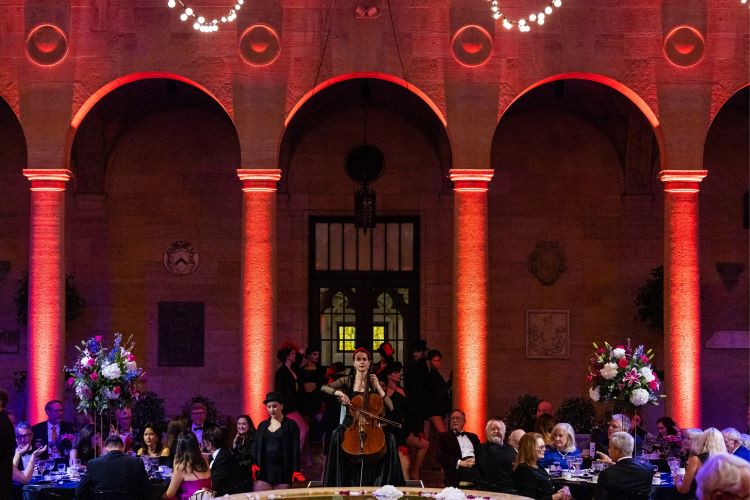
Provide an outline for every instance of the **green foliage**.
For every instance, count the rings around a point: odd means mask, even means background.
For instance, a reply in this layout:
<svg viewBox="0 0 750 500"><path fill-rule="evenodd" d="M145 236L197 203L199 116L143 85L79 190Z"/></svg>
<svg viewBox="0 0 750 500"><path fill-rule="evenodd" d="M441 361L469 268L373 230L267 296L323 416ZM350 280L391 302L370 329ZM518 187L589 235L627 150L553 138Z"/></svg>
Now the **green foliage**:
<svg viewBox="0 0 750 500"><path fill-rule="evenodd" d="M138 399L133 403L132 410L132 424L134 429L140 434L142 434L144 425L150 422L157 426L156 432L158 433L166 431L164 401L155 391L145 391L140 394Z"/></svg>
<svg viewBox="0 0 750 500"><path fill-rule="evenodd" d="M190 418L190 411L191 405L197 402L204 404L206 407L206 422L217 424L219 424L219 413L214 402L207 398L200 395L197 395L188 400L182 408L182 412Z"/></svg>
<svg viewBox="0 0 750 500"><path fill-rule="evenodd" d="M73 275L66 275L65 286L66 301L65 310L65 316L66 322L72 321L81 315L86 303L73 283ZM14 300L16 304L16 308L17 322L21 325L26 325L28 321L28 303L29 273L26 269L19 278L16 291L14 295Z"/></svg>
<svg viewBox="0 0 750 500"><path fill-rule="evenodd" d="M524 394L519 397L517 402L510 408L505 421L508 432L517 429L523 429L528 432L533 430L536 417L536 410L541 400L534 395Z"/></svg>
<svg viewBox="0 0 750 500"><path fill-rule="evenodd" d="M634 302L637 308L636 319L649 325L649 327L663 334L664 314L663 308L664 298L664 269L662 264L652 270L650 274L651 278L647 280L646 284L639 289L637 296Z"/></svg>
<svg viewBox="0 0 750 500"><path fill-rule="evenodd" d="M566 400L561 404L555 413L555 419L559 422L570 423L576 433L590 434L595 422L595 417L596 413L593 405L589 399L578 397L574 397Z"/></svg>

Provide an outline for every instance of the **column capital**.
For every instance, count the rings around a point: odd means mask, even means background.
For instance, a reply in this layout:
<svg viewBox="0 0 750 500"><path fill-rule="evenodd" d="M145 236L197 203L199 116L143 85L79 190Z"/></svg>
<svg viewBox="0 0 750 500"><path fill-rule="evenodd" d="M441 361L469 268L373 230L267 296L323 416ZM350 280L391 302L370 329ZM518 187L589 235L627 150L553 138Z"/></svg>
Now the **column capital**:
<svg viewBox="0 0 750 500"><path fill-rule="evenodd" d="M242 192L275 192L277 189L276 184L281 178L281 169L237 169L238 178L242 181Z"/></svg>
<svg viewBox="0 0 750 500"><path fill-rule="evenodd" d="M486 192L488 189L488 185L494 174L494 169L450 169L449 176L454 185L454 191L461 192Z"/></svg>
<svg viewBox="0 0 750 500"><path fill-rule="evenodd" d="M70 170L64 169L24 169L23 174L31 183L30 191L64 191L66 183L72 178L72 174Z"/></svg>
<svg viewBox="0 0 750 500"><path fill-rule="evenodd" d="M664 192L689 193L694 193L699 191L699 184L707 175L707 170L662 170L659 174L659 178L664 184Z"/></svg>

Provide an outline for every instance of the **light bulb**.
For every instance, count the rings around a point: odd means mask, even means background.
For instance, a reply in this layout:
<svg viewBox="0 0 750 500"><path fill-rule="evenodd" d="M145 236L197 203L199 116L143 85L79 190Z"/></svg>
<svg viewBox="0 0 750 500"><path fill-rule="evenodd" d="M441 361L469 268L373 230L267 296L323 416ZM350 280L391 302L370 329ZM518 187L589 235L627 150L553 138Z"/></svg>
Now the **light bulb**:
<svg viewBox="0 0 750 500"><path fill-rule="evenodd" d="M544 12L547 14L551 14L553 10L552 7L548 6L544 9Z"/></svg>
<svg viewBox="0 0 750 500"><path fill-rule="evenodd" d="M518 22L519 26L523 27L524 26L526 25L526 20L524 19L520 19Z"/></svg>
<svg viewBox="0 0 750 500"><path fill-rule="evenodd" d="M239 3L234 6L235 10L239 10L241 9L241 5Z"/></svg>
<svg viewBox="0 0 750 500"><path fill-rule="evenodd" d="M537 17L540 19L545 19L545 17L546 17L544 13L539 13Z"/></svg>
<svg viewBox="0 0 750 500"><path fill-rule="evenodd" d="M198 22L194 23L193 27L195 30L199 30L201 26Z"/></svg>
<svg viewBox="0 0 750 500"><path fill-rule="evenodd" d="M529 15L528 19L532 22L536 21L537 17L537 15L533 13Z"/></svg>
<svg viewBox="0 0 750 500"><path fill-rule="evenodd" d="M197 18L197 22L201 24L203 24L205 22L205 18L202 16L200 16Z"/></svg>
<svg viewBox="0 0 750 500"><path fill-rule="evenodd" d="M497 11L498 13L499 9L496 5L494 5L491 7L491 11L496 13Z"/></svg>
<svg viewBox="0 0 750 500"><path fill-rule="evenodd" d="M512 23L510 22L507 19L503 21L503 25L506 29L510 30L512 27Z"/></svg>
<svg viewBox="0 0 750 500"><path fill-rule="evenodd" d="M189 16L185 13L182 13L180 16L181 21L187 21L188 17Z"/></svg>
<svg viewBox="0 0 750 500"><path fill-rule="evenodd" d="M176 1L174 0L169 0L168 3L168 7L170 8L174 8L176 5Z"/></svg>
<svg viewBox="0 0 750 500"><path fill-rule="evenodd" d="M501 13L499 12L494 12L493 17L496 20L500 18Z"/></svg>
<svg viewBox="0 0 750 500"><path fill-rule="evenodd" d="M537 24L538 23L539 25L543 25L545 21L544 22L544 18L538 18Z"/></svg>
<svg viewBox="0 0 750 500"><path fill-rule="evenodd" d="M226 23L227 22L227 18L226 16L222 16L221 21L222 23Z"/></svg>
<svg viewBox="0 0 750 500"><path fill-rule="evenodd" d="M559 8L561 6L562 2L561 0L554 0L553 3L553 5L557 8ZM748 0L744 0L745 2Z"/></svg>
<svg viewBox="0 0 750 500"><path fill-rule="evenodd" d="M185 10L185 12L188 16L192 16L193 14L193 9L189 7L188 6Z"/></svg>

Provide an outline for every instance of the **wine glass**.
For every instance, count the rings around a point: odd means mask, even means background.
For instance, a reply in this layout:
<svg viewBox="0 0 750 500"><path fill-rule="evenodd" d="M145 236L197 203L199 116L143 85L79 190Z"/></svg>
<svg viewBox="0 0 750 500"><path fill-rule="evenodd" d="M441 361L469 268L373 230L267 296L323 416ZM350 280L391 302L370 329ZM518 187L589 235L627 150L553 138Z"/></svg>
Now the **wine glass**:
<svg viewBox="0 0 750 500"><path fill-rule="evenodd" d="M680 466L680 458L676 458L672 457L674 458L669 458L667 461L672 477L676 475L678 470Z"/></svg>
<svg viewBox="0 0 750 500"><path fill-rule="evenodd" d="M573 476L578 476L579 474L580 468L583 462L583 458L572 458L568 460L568 461Z"/></svg>

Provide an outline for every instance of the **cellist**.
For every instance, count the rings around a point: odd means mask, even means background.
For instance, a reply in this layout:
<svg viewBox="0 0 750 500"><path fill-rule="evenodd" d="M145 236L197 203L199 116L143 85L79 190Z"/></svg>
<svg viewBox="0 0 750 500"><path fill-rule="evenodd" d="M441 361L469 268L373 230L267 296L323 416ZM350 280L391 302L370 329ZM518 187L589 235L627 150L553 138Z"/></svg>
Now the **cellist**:
<svg viewBox="0 0 750 500"><path fill-rule="evenodd" d="M325 486L381 486L386 484L400 486L405 483L398 456L396 438L386 430L384 439L385 452L380 459L373 461L358 460L344 453L342 449L344 434L352 424L352 420L358 418L357 409L350 406L346 420L332 433L323 482ZM353 352L353 368L348 375L322 387L321 391L337 398L342 405L350 405L352 399L370 401L374 398L380 398L385 407L392 410L393 404L371 369L372 363L372 354L363 346Z"/></svg>

